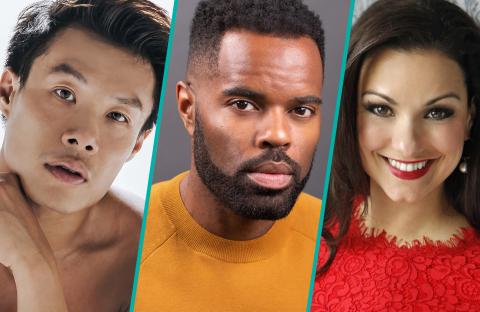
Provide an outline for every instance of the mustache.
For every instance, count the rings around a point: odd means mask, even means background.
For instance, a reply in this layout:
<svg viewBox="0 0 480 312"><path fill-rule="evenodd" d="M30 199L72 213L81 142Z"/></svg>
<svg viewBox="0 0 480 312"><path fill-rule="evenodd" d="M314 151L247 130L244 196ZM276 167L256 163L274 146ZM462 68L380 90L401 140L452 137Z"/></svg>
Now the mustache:
<svg viewBox="0 0 480 312"><path fill-rule="evenodd" d="M282 148L272 148L267 150L258 156L243 162L239 167L238 172L243 172L243 173L252 171L257 167L266 162L274 162L278 163L283 162L285 163L292 169L295 180L300 178L301 167L297 162L293 160L284 152Z"/></svg>

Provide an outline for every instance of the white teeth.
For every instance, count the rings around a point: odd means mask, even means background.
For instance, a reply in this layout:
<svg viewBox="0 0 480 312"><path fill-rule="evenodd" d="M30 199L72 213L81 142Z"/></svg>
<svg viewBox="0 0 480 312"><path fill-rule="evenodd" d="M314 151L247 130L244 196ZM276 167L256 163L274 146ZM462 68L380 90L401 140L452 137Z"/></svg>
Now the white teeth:
<svg viewBox="0 0 480 312"><path fill-rule="evenodd" d="M402 171L410 172L413 171L421 169L425 167L427 163L427 161L422 161L414 163L405 163L395 160L388 158L388 163L389 161L390 165Z"/></svg>

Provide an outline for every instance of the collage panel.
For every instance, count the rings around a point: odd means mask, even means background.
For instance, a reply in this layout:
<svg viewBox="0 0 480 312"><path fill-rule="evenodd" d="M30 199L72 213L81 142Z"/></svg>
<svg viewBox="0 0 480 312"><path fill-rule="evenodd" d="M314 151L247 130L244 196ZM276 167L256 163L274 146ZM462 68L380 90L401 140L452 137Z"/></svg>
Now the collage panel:
<svg viewBox="0 0 480 312"><path fill-rule="evenodd" d="M325 171L343 53L343 45L350 5L349 1L254 1L250 0L210 1L178 1L173 42L157 147L157 153L134 305L136 311L305 311L311 277Z"/></svg>
<svg viewBox="0 0 480 312"><path fill-rule="evenodd" d="M478 311L480 306L479 183L480 176L479 67L480 54L479 1L411 0L383 0L375 1L357 0L350 38L328 191L317 273L310 311Z"/></svg>
<svg viewBox="0 0 480 312"><path fill-rule="evenodd" d="M0 304L0 311L128 311L130 302L153 143L154 124L156 119L168 40L173 1L67 0L52 1L12 1L0 3L0 59L3 65L0 81L0 109L2 114L0 162Z"/></svg>
<svg viewBox="0 0 480 312"><path fill-rule="evenodd" d="M480 0L152 0L64 0L40 1L24 0L0 4L0 59L3 65L0 80L0 286L0 311L335 311L478 311L480 304L480 259L479 230L480 124L479 120Z"/></svg>

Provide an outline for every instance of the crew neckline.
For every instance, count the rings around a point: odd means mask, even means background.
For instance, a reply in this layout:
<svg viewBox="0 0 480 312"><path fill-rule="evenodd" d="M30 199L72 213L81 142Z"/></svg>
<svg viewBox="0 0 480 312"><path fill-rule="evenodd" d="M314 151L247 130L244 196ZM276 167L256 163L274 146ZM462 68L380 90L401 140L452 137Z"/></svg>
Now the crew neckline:
<svg viewBox="0 0 480 312"><path fill-rule="evenodd" d="M186 208L181 198L180 191L180 182L188 175L188 171L177 176L171 180L166 190L169 196L163 196L161 200L167 214L170 220L176 229L176 235L191 248L199 252L222 261L236 263L242 263L259 261L267 259L280 251L288 239L289 235L287 235L292 223L292 220L295 216L295 206L292 211L286 218L276 221L270 229L263 235L257 238L251 240L239 241L226 239L211 233L195 221Z"/></svg>

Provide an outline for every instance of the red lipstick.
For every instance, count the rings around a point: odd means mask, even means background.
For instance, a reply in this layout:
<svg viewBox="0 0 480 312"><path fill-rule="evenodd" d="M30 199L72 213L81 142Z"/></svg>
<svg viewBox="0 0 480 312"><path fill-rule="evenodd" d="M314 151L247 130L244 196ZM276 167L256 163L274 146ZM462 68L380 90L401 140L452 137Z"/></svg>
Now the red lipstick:
<svg viewBox="0 0 480 312"><path fill-rule="evenodd" d="M423 168L410 171L401 170L393 166L389 163L388 159L385 159L389 169L393 175L397 177L398 178L405 180L414 180L420 178L426 174L429 170L430 167L433 162L432 160L428 160L426 164ZM415 163L419 161L403 161L401 162L406 164L410 163Z"/></svg>

